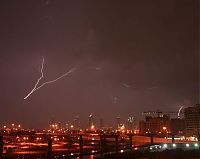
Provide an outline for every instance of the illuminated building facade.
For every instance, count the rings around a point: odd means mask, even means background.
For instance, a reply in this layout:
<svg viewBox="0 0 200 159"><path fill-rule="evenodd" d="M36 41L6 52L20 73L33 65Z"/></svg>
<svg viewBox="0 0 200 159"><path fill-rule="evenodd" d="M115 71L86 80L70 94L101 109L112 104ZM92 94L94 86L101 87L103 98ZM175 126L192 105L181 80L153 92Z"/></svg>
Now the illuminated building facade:
<svg viewBox="0 0 200 159"><path fill-rule="evenodd" d="M121 124L121 119L119 114L116 118L116 127L117 129L120 128Z"/></svg>
<svg viewBox="0 0 200 159"><path fill-rule="evenodd" d="M178 118L174 118L170 119L168 115L162 115L164 116L154 117L146 117L146 120L141 120L139 124L140 132L142 134L148 133L159 134L164 134L168 133L176 135L181 134L179 135L183 135L185 132L185 120L183 119Z"/></svg>
<svg viewBox="0 0 200 159"><path fill-rule="evenodd" d="M169 133L170 131L170 119L168 115L164 115L163 116L153 117L151 116L147 116L145 120L141 121L140 121L139 125L140 131L141 134L150 133L156 134L163 133Z"/></svg>
<svg viewBox="0 0 200 159"><path fill-rule="evenodd" d="M129 116L127 120L127 127L129 130L136 129L136 120L134 116Z"/></svg>
<svg viewBox="0 0 200 159"><path fill-rule="evenodd" d="M195 106L185 108L184 113L185 121L186 131L185 129L186 133L186 136L190 136L197 135L199 136L200 132L200 104L196 104Z"/></svg>

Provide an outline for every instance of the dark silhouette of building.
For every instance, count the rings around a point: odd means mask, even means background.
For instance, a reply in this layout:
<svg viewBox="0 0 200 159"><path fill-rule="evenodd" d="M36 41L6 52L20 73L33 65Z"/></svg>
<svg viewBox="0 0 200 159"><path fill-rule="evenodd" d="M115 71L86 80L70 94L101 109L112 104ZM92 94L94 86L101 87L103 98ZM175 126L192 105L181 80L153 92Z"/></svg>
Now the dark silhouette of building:
<svg viewBox="0 0 200 159"><path fill-rule="evenodd" d="M141 120L139 123L139 127L141 135L142 134L150 133L157 134L164 134L168 133L172 134L183 135L185 132L185 120L179 117L179 116L176 118L170 118L170 116L167 112L167 114L163 114L165 113L159 111L155 111L155 113L153 112L145 112L146 118L145 116L145 120Z"/></svg>
<svg viewBox="0 0 200 159"><path fill-rule="evenodd" d="M170 131L170 119L168 115L164 115L162 116L154 117L150 116L146 116L145 121L144 120L140 121L139 125L140 131L141 134L150 133L156 134L163 133L169 133Z"/></svg>
<svg viewBox="0 0 200 159"><path fill-rule="evenodd" d="M180 118L172 118L174 119L170 119L170 130L172 134L185 134L185 120Z"/></svg>
<svg viewBox="0 0 200 159"><path fill-rule="evenodd" d="M196 104L195 106L185 108L184 112L185 122L186 132L186 136L191 136L200 134L200 104Z"/></svg>

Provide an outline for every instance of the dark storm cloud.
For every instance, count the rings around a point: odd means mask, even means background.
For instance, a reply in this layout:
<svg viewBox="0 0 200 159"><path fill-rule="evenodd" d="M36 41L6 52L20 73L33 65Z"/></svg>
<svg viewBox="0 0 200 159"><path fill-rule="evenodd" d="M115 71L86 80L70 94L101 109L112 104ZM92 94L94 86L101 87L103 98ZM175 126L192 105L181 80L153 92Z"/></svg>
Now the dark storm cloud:
<svg viewBox="0 0 200 159"><path fill-rule="evenodd" d="M46 125L52 118L63 121L71 120L78 114L85 123L88 115L92 112L96 115L96 120L101 117L108 123L113 123L115 115L120 114L125 119L130 113L138 116L139 112L149 109L155 110L156 109L177 111L177 105L190 105L198 102L198 75L197 32L198 28L197 13L197 1L185 0L148 1L144 0L134 1L79 1L57 0L43 0L27 1L24 0L20 1L0 1L0 17L1 21L0 32L1 36L0 41L0 56L1 86L0 99L2 107L0 120L6 122L14 120L21 121L28 126L34 127L38 125L41 127ZM44 66L45 78L42 82L53 79L73 67L78 67L76 71L68 77L62 79L55 84L49 85L34 93L28 100L24 101L23 98L33 87L37 79L40 75L39 70L42 55L45 59L45 68Z"/></svg>

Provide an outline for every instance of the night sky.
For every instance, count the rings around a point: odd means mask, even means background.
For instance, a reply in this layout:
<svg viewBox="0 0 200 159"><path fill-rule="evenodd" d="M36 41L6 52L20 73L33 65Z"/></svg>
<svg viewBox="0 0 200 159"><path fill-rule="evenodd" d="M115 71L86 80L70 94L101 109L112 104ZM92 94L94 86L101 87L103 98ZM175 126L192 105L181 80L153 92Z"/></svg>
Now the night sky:
<svg viewBox="0 0 200 159"><path fill-rule="evenodd" d="M105 1L93 0L89 1L77 0L0 0L0 7L0 106L0 124L16 121L27 127L34 128L47 127L50 121L55 120L63 123L73 119L76 115L80 116L82 125L86 124L89 114L93 112L97 125L102 117L105 125L110 125L115 122L115 117L119 114L124 121L130 114L139 118L142 111L150 110L177 111L181 105L190 106L198 102L198 22L197 6L198 0L131 0L119 1L115 0ZM40 75L42 57L44 57L44 77L40 83L54 79L76 66L76 71L54 83L44 86L25 100L23 98L31 91Z"/></svg>

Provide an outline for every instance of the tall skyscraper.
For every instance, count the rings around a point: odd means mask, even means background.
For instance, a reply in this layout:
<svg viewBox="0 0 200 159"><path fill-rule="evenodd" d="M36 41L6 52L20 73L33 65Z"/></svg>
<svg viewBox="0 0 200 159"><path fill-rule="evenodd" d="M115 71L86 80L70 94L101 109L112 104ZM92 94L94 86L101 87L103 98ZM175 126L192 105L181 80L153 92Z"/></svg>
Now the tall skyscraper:
<svg viewBox="0 0 200 159"><path fill-rule="evenodd" d="M92 128L94 125L94 117L92 113L91 113L88 118L88 122L89 128Z"/></svg>
<svg viewBox="0 0 200 159"><path fill-rule="evenodd" d="M195 106L185 108L184 113L185 119L186 135L187 136L199 135L200 133L200 104L196 104Z"/></svg>
<svg viewBox="0 0 200 159"><path fill-rule="evenodd" d="M117 130L119 128L121 124L121 119L119 114L116 118L116 124Z"/></svg>

